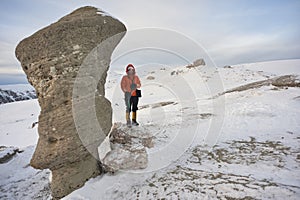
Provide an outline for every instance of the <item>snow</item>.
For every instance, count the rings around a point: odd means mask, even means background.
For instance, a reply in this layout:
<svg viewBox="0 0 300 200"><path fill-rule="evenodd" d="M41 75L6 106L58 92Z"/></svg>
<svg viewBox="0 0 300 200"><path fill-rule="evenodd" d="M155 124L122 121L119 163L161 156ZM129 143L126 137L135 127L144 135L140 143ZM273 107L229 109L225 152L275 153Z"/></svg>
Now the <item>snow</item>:
<svg viewBox="0 0 300 200"><path fill-rule="evenodd" d="M30 100L10 103L6 104L0 106L0 139L1 143L0 145L5 146L25 147L37 144L38 137L37 130L37 125L33 127L32 126L33 123L38 121L38 117L40 110L40 108L37 100L36 99Z"/></svg>
<svg viewBox="0 0 300 200"><path fill-rule="evenodd" d="M6 157L4 156L14 155L18 150L18 148L12 147L4 147L4 149L2 145L0 148L0 159Z"/></svg>
<svg viewBox="0 0 300 200"><path fill-rule="evenodd" d="M300 60L285 60L235 65L230 68L212 68L200 66L198 68L188 69L184 67L151 67L137 68L142 82L142 97L139 104L138 118L141 127L134 127L135 131L154 135L154 147L147 150L149 157L148 167L143 170L135 170L121 171L113 175L105 174L90 180L81 188L68 195L65 199L209 199L299 199L300 193L300 88L277 88L273 86L268 86L237 92L228 93L219 97L215 97L219 92L249 83L275 77L279 75L291 74L300 75ZM39 197L46 199L49 197L48 182L49 171L40 171L32 169L28 164L38 137L37 132L37 127L31 128L32 123L36 122L40 111L37 100L20 101L0 106L0 145L18 147L25 152L17 154L9 163L0 164L0 189L7 195L6 199L17 198L21 195L27 195L27 199ZM112 102L114 122L124 122L125 117L123 95L119 87L123 72L115 71L112 66L109 71L106 86L106 97ZM154 77L153 81L147 79L149 75Z"/></svg>
<svg viewBox="0 0 300 200"><path fill-rule="evenodd" d="M292 59L290 60L284 60L272 61L264 62L252 63L241 65L240 66L245 68L257 71L261 71L265 73L280 75L300 74L300 63L298 59Z"/></svg>
<svg viewBox="0 0 300 200"><path fill-rule="evenodd" d="M10 147L0 152L0 156L6 153L10 153L18 148L19 152L8 162L0 165L0 191L1 189L0 199L24 199L28 200L35 199L46 199L50 196L49 185L49 179L48 179L50 172L47 170L37 170L32 168L29 163L38 140L37 125L32 129L32 124L38 121L38 117L40 110L37 99L10 103L9 104L0 105L0 146L5 146Z"/></svg>
<svg viewBox="0 0 300 200"><path fill-rule="evenodd" d="M143 90L143 97L140 102L139 118L144 127L152 127L151 130L156 134L155 149L149 149L149 165L147 169L135 171L123 171L113 176L107 175L90 180L85 186L69 195L64 199L157 199L161 198L172 199L204 199L229 197L234 198L245 198L250 197L262 199L298 199L300 192L299 147L300 115L299 88L279 89L269 86L236 93L232 93L224 95L225 105L224 114L216 112L223 110L214 108L214 103L207 97L212 96L208 82L216 70L207 71L199 69L189 70L182 68L167 70L158 69L142 75ZM285 74L300 74L298 68L300 60L289 60L251 64L246 64L217 69L223 84L223 90ZM123 112L122 94L119 89L120 73L111 71L108 78L110 80L106 87L107 91L106 96L113 102L114 116L114 121L123 121L124 117ZM205 141L211 125L212 118L217 118L223 115L224 120L221 125L221 134L216 134L217 140L216 146L206 146ZM174 87L184 88L184 84L194 98L185 98L186 93L178 91ZM166 106L157 106L161 102L175 102ZM219 153L224 154L225 159L218 160ZM156 77L152 81L145 78L150 75ZM178 75L170 75L174 70ZM179 81L182 85L181 87L175 84ZM201 161L197 163L197 155ZM271 66L275 66L273 72Z"/></svg>
<svg viewBox="0 0 300 200"><path fill-rule="evenodd" d="M49 181L48 179L50 172L49 170L37 170L30 167L29 162L32 156L35 146L30 146L23 149L22 148L23 152L18 154L10 161L8 163L0 164L0 188L1 192L0 195L0 199L10 200L11 199L22 199L26 200L37 199L42 199L46 200L50 196L49 187Z"/></svg>
<svg viewBox="0 0 300 200"><path fill-rule="evenodd" d="M102 16L107 17L105 16L111 17L115 19L117 19L108 13L102 10L98 9L98 11L96 13ZM106 23L105 19L104 21L103 21L105 25Z"/></svg>

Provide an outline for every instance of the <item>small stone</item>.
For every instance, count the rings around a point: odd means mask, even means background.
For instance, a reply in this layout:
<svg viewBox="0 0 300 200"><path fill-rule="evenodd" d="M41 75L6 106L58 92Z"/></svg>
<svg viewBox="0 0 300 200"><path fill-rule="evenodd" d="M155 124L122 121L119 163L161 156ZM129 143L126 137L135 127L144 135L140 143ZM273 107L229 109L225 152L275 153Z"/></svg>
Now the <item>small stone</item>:
<svg viewBox="0 0 300 200"><path fill-rule="evenodd" d="M74 51L73 54L79 54L81 52L77 50L78 51Z"/></svg>
<svg viewBox="0 0 300 200"><path fill-rule="evenodd" d="M150 80L154 80L156 78L153 76L149 76L145 79Z"/></svg>
<svg viewBox="0 0 300 200"><path fill-rule="evenodd" d="M81 48L80 47L79 45L75 45L74 47L73 45L73 50L77 50Z"/></svg>
<svg viewBox="0 0 300 200"><path fill-rule="evenodd" d="M54 143L58 141L55 137L50 136L48 139L48 140L50 143Z"/></svg>

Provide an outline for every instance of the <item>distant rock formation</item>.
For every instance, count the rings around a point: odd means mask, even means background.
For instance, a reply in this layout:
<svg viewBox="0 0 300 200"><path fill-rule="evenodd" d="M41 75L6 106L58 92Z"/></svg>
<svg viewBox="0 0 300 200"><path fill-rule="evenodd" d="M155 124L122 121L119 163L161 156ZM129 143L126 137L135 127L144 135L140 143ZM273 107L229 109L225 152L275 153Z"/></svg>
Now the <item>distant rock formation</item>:
<svg viewBox="0 0 300 200"><path fill-rule="evenodd" d="M228 90L216 96L216 97L229 93L235 92L239 92L252 89L258 88L271 85L276 87L279 88L298 87L300 87L300 77L299 77L295 75L282 75L284 76L280 76L268 79L247 84Z"/></svg>
<svg viewBox="0 0 300 200"><path fill-rule="evenodd" d="M185 67L188 68L190 68L188 69L197 67L201 66L205 66L206 64L204 60L205 59L198 59L196 60L191 64Z"/></svg>
<svg viewBox="0 0 300 200"><path fill-rule="evenodd" d="M30 90L22 92L20 91L16 91L10 90L0 89L0 104L10 103L12 102L21 101L25 100L36 99L37 97L34 90Z"/></svg>
<svg viewBox="0 0 300 200"><path fill-rule="evenodd" d="M74 119L74 102L77 104L88 99L94 102L94 108L100 127L107 136L111 128L112 112L110 102L105 98L104 87L105 82L112 52L116 46L125 34L126 28L120 21L93 7L82 7L47 27L37 32L20 42L16 49L16 56L21 63L22 67L26 74L29 82L33 85L36 91L41 109L38 128L39 138L36 149L31 161L32 166L39 169L44 169L49 168L52 172L51 192L54 199L58 199L63 197L83 185L89 178L97 176L101 173L101 167L99 165L97 148L104 138L97 132L87 128L81 137L78 133L77 125ZM74 86L80 71L84 67L89 67L92 66L95 71L90 73L82 74L80 78L88 77L94 80L100 80L96 83L96 88L91 96L76 96L74 100ZM105 45L105 49L99 48L99 44L112 36L117 37ZM92 56L95 60L87 64L83 65L86 59L96 48L97 50ZM82 82L81 87L87 90L92 89L91 85L83 85L87 82ZM91 138L93 141L89 144L83 143L82 138ZM93 105L89 105L89 107L79 109L79 113L90 109ZM88 124L88 121L81 121L83 125Z"/></svg>

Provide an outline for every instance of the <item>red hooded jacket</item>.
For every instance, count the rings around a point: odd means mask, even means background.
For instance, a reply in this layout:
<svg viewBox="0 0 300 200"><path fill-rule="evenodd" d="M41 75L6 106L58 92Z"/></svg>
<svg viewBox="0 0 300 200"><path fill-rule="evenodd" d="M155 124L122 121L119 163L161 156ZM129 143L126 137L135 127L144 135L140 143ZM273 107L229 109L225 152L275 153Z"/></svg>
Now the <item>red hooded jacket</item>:
<svg viewBox="0 0 300 200"><path fill-rule="evenodd" d="M126 71L127 75L125 75L122 77L121 84L121 88L123 92L131 92L131 96L136 96L136 89L131 91L131 87L130 89L131 84L133 84L133 83L137 85L137 88L139 88L141 87L141 83L139 78L136 74L135 76L135 70L133 65L131 64L130 64L126 67ZM134 69L134 74L130 75L128 74L130 66L131 67Z"/></svg>

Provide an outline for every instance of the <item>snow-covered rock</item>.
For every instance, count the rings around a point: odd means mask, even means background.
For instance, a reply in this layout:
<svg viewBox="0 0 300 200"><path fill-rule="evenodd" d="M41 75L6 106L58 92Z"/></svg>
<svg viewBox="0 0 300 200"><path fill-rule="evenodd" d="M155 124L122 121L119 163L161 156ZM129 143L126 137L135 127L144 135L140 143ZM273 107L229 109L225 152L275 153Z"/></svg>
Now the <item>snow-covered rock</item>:
<svg viewBox="0 0 300 200"><path fill-rule="evenodd" d="M112 150L106 155L102 161L105 167L106 171L113 172L120 170L127 170L146 169L148 162L148 156L146 148L150 148L154 146L153 143L153 135L151 135L150 130L144 129L146 128L141 129L137 127L128 128L126 125L119 123L115 123L110 134L110 139Z"/></svg>
<svg viewBox="0 0 300 200"><path fill-rule="evenodd" d="M0 165L0 199L3 200L21 199L24 200L45 200L49 199L50 195L50 187L49 178L50 170L37 170L33 168L29 165L30 160L34 150L34 146L29 146L21 149L23 152L14 156L14 158L8 162Z"/></svg>
<svg viewBox="0 0 300 200"><path fill-rule="evenodd" d="M0 146L0 164L6 163L7 162L12 159L14 155L15 155L19 152L20 152L18 148L14 147L10 147Z"/></svg>
<svg viewBox="0 0 300 200"><path fill-rule="evenodd" d="M33 99L37 98L34 88L29 85L0 85L0 104L3 104L17 101L21 101L26 100Z"/></svg>

